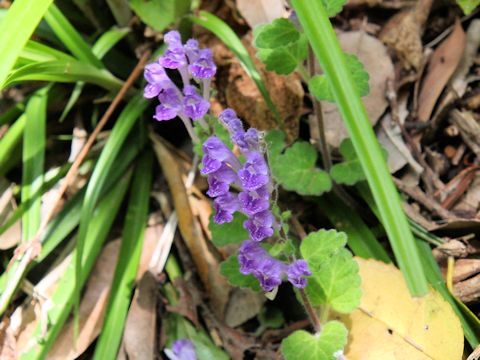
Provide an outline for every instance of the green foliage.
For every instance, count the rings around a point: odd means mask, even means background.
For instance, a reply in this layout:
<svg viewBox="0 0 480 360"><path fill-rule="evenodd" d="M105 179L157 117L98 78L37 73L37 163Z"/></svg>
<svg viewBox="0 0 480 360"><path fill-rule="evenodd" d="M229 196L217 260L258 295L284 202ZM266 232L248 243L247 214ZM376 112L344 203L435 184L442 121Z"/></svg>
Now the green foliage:
<svg viewBox="0 0 480 360"><path fill-rule="evenodd" d="M189 321L177 314L169 313L163 320L163 325L165 329L165 334L167 337L166 348L171 348L173 341L180 339L189 339L195 344L195 350L198 360L228 360L229 358L226 353L215 346L204 330L195 328Z"/></svg>
<svg viewBox="0 0 480 360"><path fill-rule="evenodd" d="M315 167L317 159L317 152L313 146L306 142L296 142L283 153L278 152L284 147L284 134L279 135L275 130L267 134L266 140L269 150L268 154L270 167L275 180L287 190L294 191L302 195L320 195L325 192L330 190L332 185L329 175L325 172Z"/></svg>
<svg viewBox="0 0 480 360"><path fill-rule="evenodd" d="M465 15L469 15L470 14L479 6L480 6L480 0L457 0L457 4L461 7Z"/></svg>
<svg viewBox="0 0 480 360"><path fill-rule="evenodd" d="M328 17L333 17L337 15L337 14L341 12L343 7L347 1L348 0L321 0L325 9L327 13Z"/></svg>
<svg viewBox="0 0 480 360"><path fill-rule="evenodd" d="M352 257L349 251L345 249L346 240L346 235L333 230L321 230L314 233L309 234L302 242L300 249L302 256L308 263L313 274L309 279L306 289L307 294L313 305L322 305L327 308L331 308L340 313L348 313L354 310L359 304L361 296L359 269L357 264Z"/></svg>
<svg viewBox="0 0 480 360"><path fill-rule="evenodd" d="M213 220L213 214L210 219L209 224L209 229L212 235L212 242L217 246L223 246L231 244L239 244L250 237L247 231L243 226L244 221L247 219L246 216L238 212L235 212L233 221L229 223L220 224L216 224Z"/></svg>
<svg viewBox="0 0 480 360"><path fill-rule="evenodd" d="M286 19L276 19L271 23L257 27L254 32L254 44L257 49L257 56L266 66L267 70L275 72L282 75L287 75L294 71L298 65L307 57L308 51L308 43L305 35L300 33L290 21Z"/></svg>
<svg viewBox="0 0 480 360"><path fill-rule="evenodd" d="M356 92L361 97L368 95L369 91L369 75L360 60L355 55L349 54L345 54L346 65L351 74ZM335 102L335 100L327 73L322 75L316 75L310 79L308 84L310 92L319 100L323 100L333 102Z"/></svg>
<svg viewBox="0 0 480 360"><path fill-rule="evenodd" d="M347 329L343 324L337 321L330 321L325 324L319 334L313 335L303 330L299 330L294 332L282 341L281 349L285 360L336 360L337 358L334 354L340 353L343 349L347 342Z"/></svg>
<svg viewBox="0 0 480 360"><path fill-rule="evenodd" d="M191 1L189 0L130 0L129 3L132 9L145 24L160 32L164 31L168 26L184 16L190 11Z"/></svg>
<svg viewBox="0 0 480 360"><path fill-rule="evenodd" d="M353 185L358 182L366 179L366 178L359 160L357 156L351 140L347 138L348 139L343 140L340 146L340 152L344 158L343 162L333 165L330 171L330 174L333 180L340 184Z"/></svg>
<svg viewBox="0 0 480 360"><path fill-rule="evenodd" d="M256 291L260 291L260 286L258 280L252 275L245 275L240 273L238 260L236 255L232 255L228 259L221 263L220 269L220 273L227 278L229 283L234 286L242 288L250 288Z"/></svg>

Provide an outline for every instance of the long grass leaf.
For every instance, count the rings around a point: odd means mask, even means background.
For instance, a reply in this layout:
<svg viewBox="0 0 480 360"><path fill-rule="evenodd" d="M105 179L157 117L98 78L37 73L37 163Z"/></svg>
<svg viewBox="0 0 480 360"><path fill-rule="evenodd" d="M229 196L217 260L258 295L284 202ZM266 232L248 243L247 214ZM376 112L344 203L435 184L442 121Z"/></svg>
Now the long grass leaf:
<svg viewBox="0 0 480 360"><path fill-rule="evenodd" d="M52 4L45 15L45 19L54 32L63 43L68 50L79 60L94 66L100 69L104 68L104 66L97 56L95 56L91 49L91 46L85 42L83 38L68 20L56 6Z"/></svg>
<svg viewBox="0 0 480 360"><path fill-rule="evenodd" d="M253 62L247 50L238 37L228 24L216 16L210 13L201 10L198 17L192 16L191 20L195 23L211 31L231 49L238 58L248 74L255 82L267 105L270 110L274 115L278 125L283 126L283 123L277 110L270 96L261 76Z"/></svg>
<svg viewBox="0 0 480 360"><path fill-rule="evenodd" d="M147 220L153 160L152 154L148 152L140 160L136 169L131 189L129 203L122 238L122 243L109 296L109 301L101 334L96 346L93 359L103 360L116 359L122 336L129 305L142 250L145 228Z"/></svg>
<svg viewBox="0 0 480 360"><path fill-rule="evenodd" d="M39 81L62 82L68 83L82 81L98 85L110 91L118 91L122 85L122 81L117 78L107 71L95 67L91 65L74 60L54 60L50 61L26 65L12 72L4 84L4 88L25 81Z"/></svg>
<svg viewBox="0 0 480 360"><path fill-rule="evenodd" d="M48 326L46 330L42 324L38 324L34 336L36 340L31 347L21 354L20 359L41 360L47 358L48 351L61 330L72 308L73 300L75 293L75 270L73 266L69 266L66 272L60 281L51 297L51 303L55 305L49 309L45 315L45 319L48 319ZM85 256L82 265L83 270L82 277L78 280L80 284L84 285L106 238L112 224L116 216L128 187L131 176L131 171L125 175L121 181L117 182L105 198L99 205L96 211L91 213L90 224L85 245ZM72 261L75 256L76 250L71 254Z"/></svg>
<svg viewBox="0 0 480 360"><path fill-rule="evenodd" d="M405 214L403 210L380 147L354 83L351 73L346 64L345 57L321 0L292 0L292 5L309 40L313 50L323 69L328 75L335 99L371 189L396 259L413 296L422 296L428 292L428 285L417 248Z"/></svg>
<svg viewBox="0 0 480 360"><path fill-rule="evenodd" d="M32 96L28 102L26 109L26 120L23 140L22 163L23 161L22 178L21 199L22 203L29 203L29 207L22 216L22 241L25 242L33 238L40 224L41 198L37 195L41 189L43 184L43 178L45 157L47 105L49 87L44 87Z"/></svg>
<svg viewBox="0 0 480 360"><path fill-rule="evenodd" d="M2 59L0 62L0 89L1 89L10 71L13 67L21 51L29 39L53 0L15 0L0 24L0 54L2 54Z"/></svg>
<svg viewBox="0 0 480 360"><path fill-rule="evenodd" d="M14 150L17 148L21 141L27 118L25 114L24 114L15 121L5 134L0 140L0 176L3 176L9 169L11 164L12 154L16 153Z"/></svg>

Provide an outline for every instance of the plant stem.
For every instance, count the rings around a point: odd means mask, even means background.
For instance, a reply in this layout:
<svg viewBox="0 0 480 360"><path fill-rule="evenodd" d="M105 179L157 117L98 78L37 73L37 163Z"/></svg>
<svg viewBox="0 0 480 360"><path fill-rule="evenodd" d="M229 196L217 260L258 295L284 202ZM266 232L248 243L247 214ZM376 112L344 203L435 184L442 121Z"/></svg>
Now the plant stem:
<svg viewBox="0 0 480 360"><path fill-rule="evenodd" d="M355 88L355 84L345 62L345 57L321 0L292 0L292 5L307 36L314 52L321 65L328 77L334 97L338 106L367 179L380 213L382 222L387 233L397 261L412 295L417 296L425 295L428 291L427 281L417 248L399 199L381 150L363 104Z"/></svg>
<svg viewBox="0 0 480 360"><path fill-rule="evenodd" d="M299 289L303 304L307 313L316 333L320 332L321 330L321 324L317 314L315 310L311 304L306 294L304 289Z"/></svg>

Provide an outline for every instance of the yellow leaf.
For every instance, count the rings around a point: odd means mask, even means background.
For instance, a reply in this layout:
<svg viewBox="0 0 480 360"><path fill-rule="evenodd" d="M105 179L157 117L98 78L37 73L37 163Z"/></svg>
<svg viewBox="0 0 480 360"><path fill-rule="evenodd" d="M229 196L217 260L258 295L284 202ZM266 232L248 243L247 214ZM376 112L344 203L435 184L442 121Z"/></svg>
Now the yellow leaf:
<svg viewBox="0 0 480 360"><path fill-rule="evenodd" d="M415 360L419 359L454 360L462 358L464 337L460 322L448 303L437 292L432 289L429 294L421 298L412 298L410 294L400 271L392 265L388 265L379 261L356 258L360 268L363 294L360 307L352 313L341 317L349 329L349 337L345 355L350 360L368 359L373 360Z"/></svg>

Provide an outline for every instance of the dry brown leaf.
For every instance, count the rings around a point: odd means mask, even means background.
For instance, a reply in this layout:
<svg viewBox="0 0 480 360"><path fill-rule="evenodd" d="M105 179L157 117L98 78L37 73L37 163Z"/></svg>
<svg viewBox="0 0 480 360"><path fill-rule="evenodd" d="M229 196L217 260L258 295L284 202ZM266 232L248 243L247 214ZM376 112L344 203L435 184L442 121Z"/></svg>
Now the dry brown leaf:
<svg viewBox="0 0 480 360"><path fill-rule="evenodd" d="M388 105L385 95L386 91L386 80L394 78L394 70L392 62L387 53L386 47L376 38L362 31L353 31L339 34L338 36L342 49L347 53L356 55L362 62L370 76L369 84L370 88L370 93L362 99L372 125L376 124ZM327 102L323 102L322 107L325 125L325 131L328 143L334 147L338 147L343 139L349 136L337 107L334 103Z"/></svg>
<svg viewBox="0 0 480 360"><path fill-rule="evenodd" d="M4 178L0 178L0 224L2 224L9 219L16 207L15 199L13 193L13 184L11 184ZM0 250L5 250L13 247L19 243L21 239L21 219L19 219L6 231L0 235Z"/></svg>
<svg viewBox="0 0 480 360"><path fill-rule="evenodd" d="M125 352L128 356L128 360L147 360L154 359L156 345L155 341L156 335L156 320L157 286L156 281L150 272L146 272L138 284L132 303L129 310L125 326L123 341L123 347Z"/></svg>
<svg viewBox="0 0 480 360"><path fill-rule="evenodd" d="M113 278L115 268L121 243L121 240L116 240L109 243L105 246L97 260L86 285L86 291L82 297L79 311L80 327L79 334L76 345L76 350L73 341L73 319L71 318L64 326L48 355L49 359L57 360L75 359L85 351L100 333L106 308L108 301L108 296Z"/></svg>
<svg viewBox="0 0 480 360"><path fill-rule="evenodd" d="M285 8L282 0L236 0L237 9L253 30L257 25L271 22L275 19L283 16L285 12Z"/></svg>
<svg viewBox="0 0 480 360"><path fill-rule="evenodd" d="M406 359L411 360L423 359L450 360L462 358L464 337L461 325L450 304L443 299L440 294L432 290L426 295L420 298L411 297L402 274L396 267L378 261L355 258L360 267L363 294L360 307L350 314L342 316L349 330L349 340L345 353L346 357L351 360L363 359L402 360Z"/></svg>
<svg viewBox="0 0 480 360"><path fill-rule="evenodd" d="M429 120L436 103L445 86L456 69L463 56L466 42L466 36L461 24L457 17L453 32L449 37L436 49L431 58L428 65L428 72L423 82L418 101L419 105L418 114L419 121L426 122Z"/></svg>
<svg viewBox="0 0 480 360"><path fill-rule="evenodd" d="M453 282L456 283L472 276L480 272L480 259L460 259L455 262L453 276Z"/></svg>

